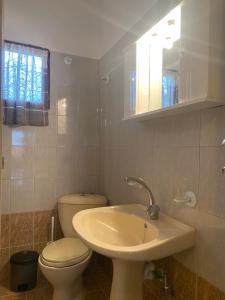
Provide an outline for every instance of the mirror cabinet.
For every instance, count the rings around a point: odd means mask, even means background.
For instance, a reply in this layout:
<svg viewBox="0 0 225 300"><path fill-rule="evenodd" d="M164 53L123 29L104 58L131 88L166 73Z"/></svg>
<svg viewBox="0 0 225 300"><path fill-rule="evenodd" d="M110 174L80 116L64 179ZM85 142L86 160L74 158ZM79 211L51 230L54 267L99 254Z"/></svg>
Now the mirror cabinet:
<svg viewBox="0 0 225 300"><path fill-rule="evenodd" d="M217 106L225 104L225 95L224 91L225 83L225 36L224 32L225 24L225 0L186 0L181 2L164 16L157 21L154 25L124 51L124 119L138 118L143 119L182 112L200 109L207 107Z"/></svg>

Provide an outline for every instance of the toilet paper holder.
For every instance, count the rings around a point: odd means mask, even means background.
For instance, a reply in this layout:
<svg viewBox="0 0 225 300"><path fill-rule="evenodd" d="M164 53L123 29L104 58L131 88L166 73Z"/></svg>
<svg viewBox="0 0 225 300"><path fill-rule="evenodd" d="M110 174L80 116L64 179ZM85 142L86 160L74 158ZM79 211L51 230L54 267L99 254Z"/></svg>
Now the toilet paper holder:
<svg viewBox="0 0 225 300"><path fill-rule="evenodd" d="M197 199L195 194L193 192L189 191L185 193L184 199L180 199L174 198L173 201L177 204L184 204L189 207L193 208L195 207L197 203Z"/></svg>

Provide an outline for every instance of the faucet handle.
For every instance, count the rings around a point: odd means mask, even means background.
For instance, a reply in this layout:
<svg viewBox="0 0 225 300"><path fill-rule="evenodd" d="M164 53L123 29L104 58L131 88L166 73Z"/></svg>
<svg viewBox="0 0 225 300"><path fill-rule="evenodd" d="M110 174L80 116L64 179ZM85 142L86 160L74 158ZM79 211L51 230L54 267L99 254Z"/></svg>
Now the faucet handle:
<svg viewBox="0 0 225 300"><path fill-rule="evenodd" d="M159 214L160 208L157 204L151 204L153 205L149 205L146 210L148 215L151 220L157 220L159 218Z"/></svg>

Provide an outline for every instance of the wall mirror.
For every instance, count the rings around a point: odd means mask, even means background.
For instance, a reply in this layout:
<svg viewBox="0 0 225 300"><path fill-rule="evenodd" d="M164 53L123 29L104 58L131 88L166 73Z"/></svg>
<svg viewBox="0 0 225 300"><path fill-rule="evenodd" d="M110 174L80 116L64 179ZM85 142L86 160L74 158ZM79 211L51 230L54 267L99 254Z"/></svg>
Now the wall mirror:
<svg viewBox="0 0 225 300"><path fill-rule="evenodd" d="M179 84L179 51L180 47L181 17L181 7L177 6L154 26L136 41L125 53L125 89L125 114L130 115L143 113L165 107L171 106L178 102Z"/></svg>
<svg viewBox="0 0 225 300"><path fill-rule="evenodd" d="M222 51L218 51L219 47L224 50L225 44L225 40L223 32L224 28L224 19L220 13L223 6L222 1L220 6L213 2L207 1L198 1L188 0L182 2L171 10L146 32L142 35L132 44L124 50L124 119L131 119L135 118L146 119L158 116L173 114L201 109L220 105L224 105L225 101L223 89L223 84L221 79L225 73L224 55Z"/></svg>

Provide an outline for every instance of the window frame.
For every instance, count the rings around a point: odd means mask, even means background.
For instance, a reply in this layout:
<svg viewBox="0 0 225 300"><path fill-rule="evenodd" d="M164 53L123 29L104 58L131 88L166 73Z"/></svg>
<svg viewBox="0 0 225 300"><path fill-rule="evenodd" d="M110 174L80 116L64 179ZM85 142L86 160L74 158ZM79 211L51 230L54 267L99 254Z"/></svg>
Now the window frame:
<svg viewBox="0 0 225 300"><path fill-rule="evenodd" d="M49 49L34 45L25 43L17 42L9 40L4 40L3 49L3 53L5 50L5 46L4 48L5 43L10 44L12 44L29 48L32 48L37 50L46 51L47 53L47 70L48 70L47 74L42 74L43 78L44 78L43 85L43 90L44 96L42 101L40 104L36 104L30 100L26 101L25 100L27 108L44 106L43 107L47 110L50 109L50 53ZM5 99L4 94L3 92L3 101L5 102L10 101L9 99ZM4 65L3 68L2 73L4 69ZM4 59L3 57L3 61L4 63ZM4 85L3 88L4 90Z"/></svg>

